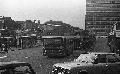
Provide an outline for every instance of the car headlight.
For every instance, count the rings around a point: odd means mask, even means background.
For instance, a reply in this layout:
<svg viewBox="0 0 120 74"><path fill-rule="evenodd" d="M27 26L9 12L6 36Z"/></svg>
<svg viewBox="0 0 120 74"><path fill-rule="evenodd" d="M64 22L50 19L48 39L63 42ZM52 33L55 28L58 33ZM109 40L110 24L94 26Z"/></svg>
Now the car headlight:
<svg viewBox="0 0 120 74"><path fill-rule="evenodd" d="M70 74L70 70L69 69L65 69L65 73L64 71L65 74Z"/></svg>

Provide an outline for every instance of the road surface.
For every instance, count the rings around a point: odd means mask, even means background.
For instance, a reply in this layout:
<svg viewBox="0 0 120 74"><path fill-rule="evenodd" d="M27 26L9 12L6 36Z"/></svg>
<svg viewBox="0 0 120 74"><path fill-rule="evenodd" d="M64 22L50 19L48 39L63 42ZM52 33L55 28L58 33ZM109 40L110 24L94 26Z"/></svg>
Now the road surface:
<svg viewBox="0 0 120 74"><path fill-rule="evenodd" d="M56 58L48 58L42 55L42 46L40 47L27 49L19 50L15 49L15 51L9 51L8 54L0 54L0 56L4 56L1 58L0 59L1 62L6 61L14 61L12 60L22 61L30 63L37 74L52 74L52 68L53 64L58 63L62 63L67 61L71 61L74 60L75 56L81 55L79 54L84 51L78 51L80 50L74 51L74 54L68 57ZM96 43L95 47L93 51L98 52L109 52L109 49L106 43L107 41L107 39L105 38L98 38L96 42Z"/></svg>
<svg viewBox="0 0 120 74"><path fill-rule="evenodd" d="M107 45L107 38L105 37L100 37L102 38L97 38L96 43L94 50L94 51L99 52L110 52L110 50L108 46Z"/></svg>

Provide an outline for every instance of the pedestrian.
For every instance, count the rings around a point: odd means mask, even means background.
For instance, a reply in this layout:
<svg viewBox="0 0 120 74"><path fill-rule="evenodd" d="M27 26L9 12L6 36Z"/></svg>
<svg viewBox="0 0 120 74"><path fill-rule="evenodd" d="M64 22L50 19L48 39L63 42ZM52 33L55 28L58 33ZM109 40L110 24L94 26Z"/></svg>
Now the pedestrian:
<svg viewBox="0 0 120 74"><path fill-rule="evenodd" d="M116 48L115 41L116 40L112 39L109 44L110 44L110 52L113 52L114 53Z"/></svg>

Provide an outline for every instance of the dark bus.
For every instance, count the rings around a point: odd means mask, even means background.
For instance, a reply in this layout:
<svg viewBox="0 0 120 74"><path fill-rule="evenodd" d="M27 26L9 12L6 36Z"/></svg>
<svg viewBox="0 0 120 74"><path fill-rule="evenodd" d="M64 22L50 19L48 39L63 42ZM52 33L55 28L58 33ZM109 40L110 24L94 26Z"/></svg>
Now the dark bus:
<svg viewBox="0 0 120 74"><path fill-rule="evenodd" d="M29 36L21 36L20 40L20 44L22 49L29 48L31 47L31 37Z"/></svg>
<svg viewBox="0 0 120 74"><path fill-rule="evenodd" d="M68 56L73 53L74 48L73 37L71 36L42 36L43 44L44 48L43 46L43 55L46 56L50 57L57 56Z"/></svg>
<svg viewBox="0 0 120 74"><path fill-rule="evenodd" d="M19 44L22 49L31 48L36 46L37 40L37 36L31 36L27 35L25 36L21 36L19 40Z"/></svg>

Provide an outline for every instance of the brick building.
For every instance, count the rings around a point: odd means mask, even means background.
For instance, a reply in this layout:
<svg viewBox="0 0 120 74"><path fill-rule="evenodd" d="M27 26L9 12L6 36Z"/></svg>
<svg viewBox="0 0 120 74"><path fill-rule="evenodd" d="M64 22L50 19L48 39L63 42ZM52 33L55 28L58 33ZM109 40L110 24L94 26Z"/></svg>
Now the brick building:
<svg viewBox="0 0 120 74"><path fill-rule="evenodd" d="M107 35L111 30L111 26L117 22L120 21L120 0L86 0L86 12L85 25L85 29L95 33L95 34L100 35Z"/></svg>

